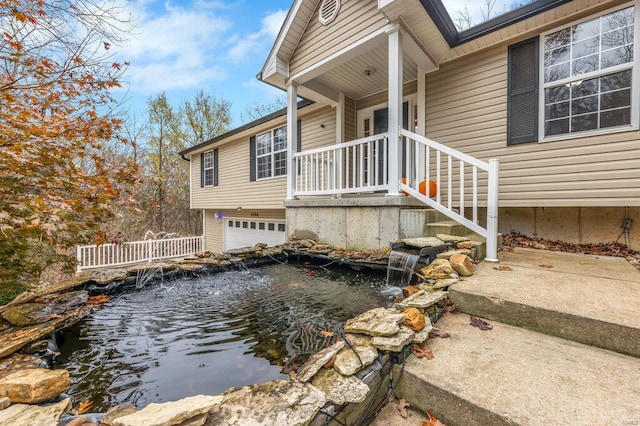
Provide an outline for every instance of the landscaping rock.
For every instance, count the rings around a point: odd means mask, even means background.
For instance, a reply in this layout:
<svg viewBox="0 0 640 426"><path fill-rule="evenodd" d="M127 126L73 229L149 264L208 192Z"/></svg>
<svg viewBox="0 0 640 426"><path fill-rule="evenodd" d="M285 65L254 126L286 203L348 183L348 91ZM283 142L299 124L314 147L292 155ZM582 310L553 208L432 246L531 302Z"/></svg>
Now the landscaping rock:
<svg viewBox="0 0 640 426"><path fill-rule="evenodd" d="M447 297L447 292L444 291L426 292L422 289L421 291L406 299L398 303L397 306L403 309L406 309L410 307L414 307L420 309L426 309L434 305L438 302L442 300Z"/></svg>
<svg viewBox="0 0 640 426"><path fill-rule="evenodd" d="M440 247L445 245L445 242L438 238L432 237L419 237L415 238L411 238L400 240L405 244L409 246L417 248L434 247Z"/></svg>
<svg viewBox="0 0 640 426"><path fill-rule="evenodd" d="M462 254L469 256L471 255L471 250L469 249L458 249L456 250L451 250L440 253L435 256L439 259L444 259L449 260L453 255Z"/></svg>
<svg viewBox="0 0 640 426"><path fill-rule="evenodd" d="M388 337L378 336L372 338L371 343L376 347L381 350L395 352L400 352L407 345L411 343L415 336L415 332L405 326L401 326L399 331L396 335Z"/></svg>
<svg viewBox="0 0 640 426"><path fill-rule="evenodd" d="M12 403L20 403L35 404L49 400L56 397L65 391L69 386L69 373L65 370L51 370L40 368L18 371L5 377L0 380L0 396L8 396Z"/></svg>
<svg viewBox="0 0 640 426"><path fill-rule="evenodd" d="M402 293L405 298L410 296L419 291L420 290L419 288L415 286L410 285L402 288Z"/></svg>
<svg viewBox="0 0 640 426"><path fill-rule="evenodd" d="M9 398L7 397L1 397L0 400L0 410L3 410L7 408L11 405L11 402Z"/></svg>
<svg viewBox="0 0 640 426"><path fill-rule="evenodd" d="M417 332L423 329L426 326L425 317L417 308L411 307L402 312L405 316L405 320L404 320L403 324L412 330L412 331Z"/></svg>
<svg viewBox="0 0 640 426"><path fill-rule="evenodd" d="M411 343L422 343L426 341L429 337L429 335L433 327L430 320L428 316L425 316L425 321L426 323L424 328L418 332L416 332L413 339Z"/></svg>
<svg viewBox="0 0 640 426"><path fill-rule="evenodd" d="M352 375L356 373L374 362L378 356L378 351L371 343L371 339L369 336L353 334L346 334L345 339L349 344L339 351L334 362L333 368L343 375Z"/></svg>
<svg viewBox="0 0 640 426"><path fill-rule="evenodd" d="M2 314L3 318L12 325L19 327L24 327L32 325L39 324L46 322L65 311L65 308L61 306L51 305L40 303L27 303L23 304L12 306L5 310Z"/></svg>
<svg viewBox="0 0 640 426"><path fill-rule="evenodd" d="M458 254L451 257L450 260L451 265L455 270L459 274L463 276L469 276L473 275L473 264L469 256L462 254Z"/></svg>
<svg viewBox="0 0 640 426"><path fill-rule="evenodd" d="M467 241L469 241L469 238L465 237L446 234L436 234L436 237L441 240L445 242L456 243Z"/></svg>
<svg viewBox="0 0 640 426"><path fill-rule="evenodd" d="M238 389L232 389L224 393L222 403L213 407L209 412L205 424L207 426L230 425L277 425L282 426L307 424L326 402L325 394L308 383L293 381L279 380L258 385L248 386Z"/></svg>
<svg viewBox="0 0 640 426"><path fill-rule="evenodd" d="M92 271L87 273L90 277L92 281L102 285L110 283L114 281L120 281L125 279L129 276L129 272L124 269L102 269L100 270Z"/></svg>
<svg viewBox="0 0 640 426"><path fill-rule="evenodd" d="M66 309L77 306L85 304L89 297L89 293L85 290L81 290L77 291L73 291L64 293L50 297L45 297L45 303L65 306Z"/></svg>
<svg viewBox="0 0 640 426"><path fill-rule="evenodd" d="M456 244L456 247L459 249L472 249L473 245L473 242L469 241L464 241Z"/></svg>
<svg viewBox="0 0 640 426"><path fill-rule="evenodd" d="M222 402L223 396L212 396L199 395L165 403L152 403L140 410L133 413L115 418L112 422L113 426L137 426L141 425L150 426L169 426L183 424L196 425L202 425L206 418L208 412Z"/></svg>
<svg viewBox="0 0 640 426"><path fill-rule="evenodd" d="M311 384L326 395L328 401L340 405L347 403L359 403L365 400L370 390L369 386L354 376L345 376L332 369L324 369L315 376Z"/></svg>
<svg viewBox="0 0 640 426"><path fill-rule="evenodd" d="M110 426L114 426L114 420L121 417L134 413L137 411L135 407L130 405L123 405L119 406L111 407L100 421L101 425Z"/></svg>
<svg viewBox="0 0 640 426"><path fill-rule="evenodd" d="M23 404L13 404L9 407L0 411L0 425L27 425L50 426L57 426L61 416L72 408L71 400L67 398L57 403L42 406Z"/></svg>
<svg viewBox="0 0 640 426"><path fill-rule="evenodd" d="M419 288L426 291L432 291L446 288L451 286L460 280L456 278L447 278L445 279L439 279L434 282L436 283L423 283L419 285Z"/></svg>
<svg viewBox="0 0 640 426"><path fill-rule="evenodd" d="M297 372L295 376L296 379L303 382L307 382L345 346L345 342L342 339L331 346L323 349L312 356Z"/></svg>
<svg viewBox="0 0 640 426"><path fill-rule="evenodd" d="M352 319L346 321L344 329L345 333L354 333L365 334L371 336L391 336L395 334L399 331L399 324L403 322L405 318L403 314L391 309L381 308L374 308Z"/></svg>
<svg viewBox="0 0 640 426"><path fill-rule="evenodd" d="M426 267L422 268L421 272L424 277L428 279L434 279L451 278L451 274L455 271L447 259L440 259L436 258L431 264Z"/></svg>

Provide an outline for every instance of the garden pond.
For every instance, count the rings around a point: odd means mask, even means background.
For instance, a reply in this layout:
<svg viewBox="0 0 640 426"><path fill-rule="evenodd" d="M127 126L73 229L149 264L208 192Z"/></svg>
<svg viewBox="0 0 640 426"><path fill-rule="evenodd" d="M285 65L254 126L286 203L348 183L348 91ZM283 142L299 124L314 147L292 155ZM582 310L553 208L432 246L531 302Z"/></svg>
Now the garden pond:
<svg viewBox="0 0 640 426"><path fill-rule="evenodd" d="M92 401L92 411L106 411L109 407L120 404L129 404L141 407L153 402L171 401L198 394L216 395L229 388L286 378L288 369L299 365L341 333L344 321L372 308L385 305L397 288L386 287L386 274L369 271L357 272L347 268L330 269L308 265L276 264L253 269L235 270L196 277L186 277L168 281L154 280L140 289L119 292L89 317L64 332L65 342L60 348L61 352L56 367L68 369L71 377L71 386L68 392L76 401Z"/></svg>

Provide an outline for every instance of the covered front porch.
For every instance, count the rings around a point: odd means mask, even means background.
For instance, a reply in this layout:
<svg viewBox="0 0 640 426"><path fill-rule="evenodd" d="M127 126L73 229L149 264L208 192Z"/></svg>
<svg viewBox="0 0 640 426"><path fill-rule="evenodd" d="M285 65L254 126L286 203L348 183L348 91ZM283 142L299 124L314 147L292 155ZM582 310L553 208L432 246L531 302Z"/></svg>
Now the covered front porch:
<svg viewBox="0 0 640 426"><path fill-rule="evenodd" d="M426 75L438 69L437 63L401 19L389 23L310 66L293 73L281 81L287 90L287 170L287 230L295 229L295 222L324 220L347 233L373 234L364 230L378 227L377 239L380 244L387 244L401 237L401 211L408 209L431 209L457 222L487 239L487 260L497 260L498 160L483 161L426 138ZM299 125L296 105L299 96L335 108L336 137L322 146L298 151ZM350 224L351 231L344 227L338 223ZM363 210L356 214L357 207Z"/></svg>

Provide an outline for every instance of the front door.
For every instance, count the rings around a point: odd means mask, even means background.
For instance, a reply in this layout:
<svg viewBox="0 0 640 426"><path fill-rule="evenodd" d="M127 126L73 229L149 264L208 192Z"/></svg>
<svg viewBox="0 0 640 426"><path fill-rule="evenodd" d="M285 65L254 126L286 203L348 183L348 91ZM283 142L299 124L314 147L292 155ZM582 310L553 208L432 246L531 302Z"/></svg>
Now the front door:
<svg viewBox="0 0 640 426"><path fill-rule="evenodd" d="M380 134L388 131L388 108L387 107L379 109L373 111L373 134ZM401 146L401 173L404 178L406 175L406 159L407 151L405 138L403 136ZM403 102L402 125L405 130L409 130L409 102ZM383 168L383 158L379 157L378 160L378 167ZM378 184L382 184L383 175L378 178ZM381 151L383 142L380 141L379 151Z"/></svg>

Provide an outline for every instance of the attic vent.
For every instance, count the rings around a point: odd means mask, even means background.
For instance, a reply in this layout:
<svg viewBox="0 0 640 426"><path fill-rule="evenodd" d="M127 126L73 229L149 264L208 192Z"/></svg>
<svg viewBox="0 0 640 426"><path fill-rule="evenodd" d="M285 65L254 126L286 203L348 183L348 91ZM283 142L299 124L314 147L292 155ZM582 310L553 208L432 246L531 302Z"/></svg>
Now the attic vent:
<svg viewBox="0 0 640 426"><path fill-rule="evenodd" d="M331 23L336 17L340 7L340 0L323 0L320 6L319 15L319 22L324 25Z"/></svg>

